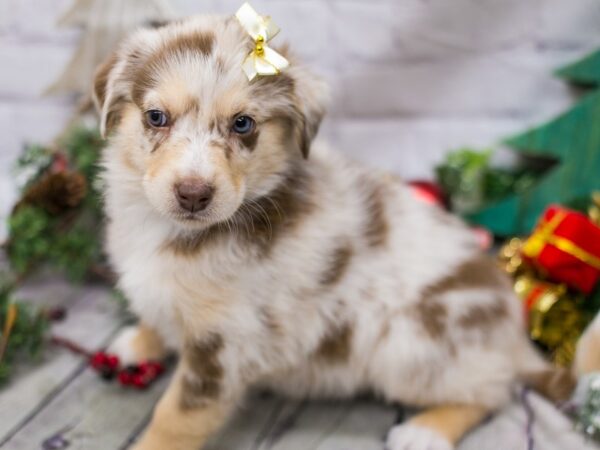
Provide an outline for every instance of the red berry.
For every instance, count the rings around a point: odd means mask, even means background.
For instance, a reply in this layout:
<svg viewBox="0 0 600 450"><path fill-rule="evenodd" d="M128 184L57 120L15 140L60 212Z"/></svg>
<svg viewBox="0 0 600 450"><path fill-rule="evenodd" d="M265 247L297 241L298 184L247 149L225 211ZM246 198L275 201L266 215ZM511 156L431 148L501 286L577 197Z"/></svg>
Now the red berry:
<svg viewBox="0 0 600 450"><path fill-rule="evenodd" d="M120 372L119 371L118 379L121 385L126 386L131 384L132 382L132 375L129 371L124 370Z"/></svg>
<svg viewBox="0 0 600 450"><path fill-rule="evenodd" d="M106 355L102 352L96 352L91 358L90 362L92 366L96 369L99 369L105 365L106 361Z"/></svg>
<svg viewBox="0 0 600 450"><path fill-rule="evenodd" d="M115 355L107 355L107 365L112 369L116 369L119 365L119 358Z"/></svg>
<svg viewBox="0 0 600 450"><path fill-rule="evenodd" d="M132 378L132 384L136 387L142 389L148 386L144 378L141 374L134 374Z"/></svg>

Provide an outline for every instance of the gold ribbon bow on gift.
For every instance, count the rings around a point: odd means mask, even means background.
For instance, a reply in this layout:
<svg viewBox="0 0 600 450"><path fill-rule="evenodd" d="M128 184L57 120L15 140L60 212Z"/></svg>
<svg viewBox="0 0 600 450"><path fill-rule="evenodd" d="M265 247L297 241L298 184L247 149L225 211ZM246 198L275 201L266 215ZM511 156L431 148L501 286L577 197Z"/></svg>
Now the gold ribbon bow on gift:
<svg viewBox="0 0 600 450"><path fill-rule="evenodd" d="M276 75L289 66L289 61L274 50L266 45L281 30L273 22L269 16L264 17L259 15L248 3L244 3L235 15L242 26L255 41L255 47L249 55L245 59L242 67L249 80L253 80L258 75Z"/></svg>
<svg viewBox="0 0 600 450"><path fill-rule="evenodd" d="M531 258L538 258L546 245L551 245L562 251L599 270L600 270L600 258L588 252L567 239L553 234L566 217L565 212L559 211L548 221L541 221L537 228L525 243L522 249L523 254Z"/></svg>

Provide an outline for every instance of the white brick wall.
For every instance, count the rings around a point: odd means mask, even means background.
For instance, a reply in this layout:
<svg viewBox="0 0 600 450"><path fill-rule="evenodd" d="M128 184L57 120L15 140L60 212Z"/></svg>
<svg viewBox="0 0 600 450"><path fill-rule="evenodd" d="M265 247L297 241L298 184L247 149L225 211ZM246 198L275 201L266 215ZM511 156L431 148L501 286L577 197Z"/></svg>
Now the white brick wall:
<svg viewBox="0 0 600 450"><path fill-rule="evenodd" d="M342 150L373 165L390 167L406 177L427 177L448 150L464 145L486 146L509 134L547 118L569 105L572 100L569 89L551 76L552 69L581 55L600 45L600 2L596 0L252 0L257 11L272 15L284 31L278 39L290 41L297 52L332 83L334 100L322 134ZM73 109L72 98L40 98L41 92L60 72L76 47L79 31L55 29L55 20L72 0L0 0L0 221L15 196L9 169L24 142L48 142L60 131ZM223 13L233 13L243 0L172 0L175 9L183 15L209 11Z"/></svg>

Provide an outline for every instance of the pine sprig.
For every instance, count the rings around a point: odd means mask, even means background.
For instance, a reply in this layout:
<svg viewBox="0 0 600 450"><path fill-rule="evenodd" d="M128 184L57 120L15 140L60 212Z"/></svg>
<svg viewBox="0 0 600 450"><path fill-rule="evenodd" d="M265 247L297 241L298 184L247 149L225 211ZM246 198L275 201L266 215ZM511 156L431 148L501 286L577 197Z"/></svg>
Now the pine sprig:
<svg viewBox="0 0 600 450"><path fill-rule="evenodd" d="M18 274L24 274L41 266L48 266L67 276L70 280L81 281L91 274L103 273L96 268L103 263L100 240L102 223L101 198L98 185L98 160L104 143L96 129L76 128L70 132L59 146L60 150L33 146L26 148L17 163L18 172L31 174L24 184L22 197L9 219L9 237L6 247L12 269Z"/></svg>
<svg viewBox="0 0 600 450"><path fill-rule="evenodd" d="M1 274L0 279L0 340L2 344L3 352L0 359L0 385L6 383L11 373L12 364L21 359L34 359L38 357L43 344L45 333L48 327L48 321L44 313L19 300L14 297L14 282L7 274ZM14 309L11 314L15 314L15 320L10 329L6 327L10 309Z"/></svg>

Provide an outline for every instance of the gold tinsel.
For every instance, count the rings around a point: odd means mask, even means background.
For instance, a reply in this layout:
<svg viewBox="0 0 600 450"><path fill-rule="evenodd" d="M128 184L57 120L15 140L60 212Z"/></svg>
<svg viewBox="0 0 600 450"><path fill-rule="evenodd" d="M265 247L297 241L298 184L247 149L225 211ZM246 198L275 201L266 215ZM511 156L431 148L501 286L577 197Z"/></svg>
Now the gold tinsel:
<svg viewBox="0 0 600 450"><path fill-rule="evenodd" d="M539 274L521 259L521 249L524 241L519 238L513 238L502 246L498 254L499 262L503 270L514 278L514 291L523 303L529 334L532 340L547 350L552 361L560 366L567 366L572 362L577 341L587 323L587 318L581 308L581 302L586 300L580 295L572 293L565 285L545 282Z"/></svg>

